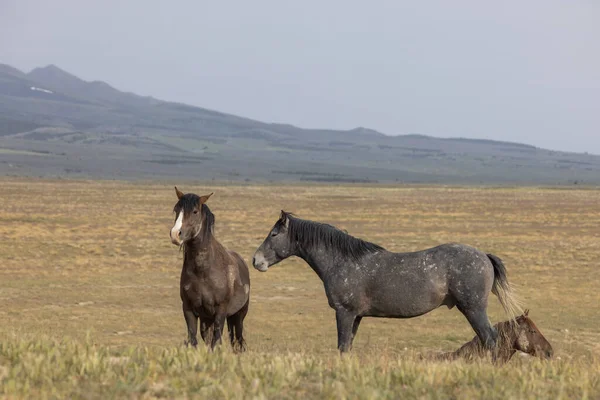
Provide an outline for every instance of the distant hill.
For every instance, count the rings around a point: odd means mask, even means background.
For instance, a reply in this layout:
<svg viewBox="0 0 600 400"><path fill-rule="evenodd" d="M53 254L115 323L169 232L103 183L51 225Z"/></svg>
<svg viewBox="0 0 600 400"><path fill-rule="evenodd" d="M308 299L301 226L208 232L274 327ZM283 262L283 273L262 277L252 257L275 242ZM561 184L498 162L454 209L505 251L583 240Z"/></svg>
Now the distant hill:
<svg viewBox="0 0 600 400"><path fill-rule="evenodd" d="M205 180L349 182L389 182L511 184L600 184L600 156L551 151L524 144L465 138L445 139L415 134L391 136L363 127L345 131L322 129L302 129L291 125L266 123L220 112L123 92L101 81L88 82L53 65L35 69L28 73L0 63L0 175L93 177L127 179L167 178Z"/></svg>

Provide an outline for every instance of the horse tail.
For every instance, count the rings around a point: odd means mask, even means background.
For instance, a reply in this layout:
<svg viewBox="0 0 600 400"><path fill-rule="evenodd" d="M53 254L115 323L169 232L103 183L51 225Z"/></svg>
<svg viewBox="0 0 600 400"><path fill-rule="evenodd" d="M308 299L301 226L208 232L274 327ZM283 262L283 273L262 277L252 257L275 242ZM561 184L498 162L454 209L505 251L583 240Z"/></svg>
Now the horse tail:
<svg viewBox="0 0 600 400"><path fill-rule="evenodd" d="M506 314L513 320L522 313L522 308L513 288L508 281L506 269L500 258L492 254L487 254L487 256L490 260L493 266L494 274L494 279L492 288L492 292L497 296Z"/></svg>

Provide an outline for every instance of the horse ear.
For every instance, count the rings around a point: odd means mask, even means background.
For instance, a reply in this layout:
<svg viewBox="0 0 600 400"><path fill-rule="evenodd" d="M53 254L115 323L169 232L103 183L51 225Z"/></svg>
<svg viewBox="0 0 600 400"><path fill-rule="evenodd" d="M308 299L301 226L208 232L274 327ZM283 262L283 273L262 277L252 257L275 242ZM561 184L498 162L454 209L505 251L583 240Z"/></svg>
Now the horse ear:
<svg viewBox="0 0 600 400"><path fill-rule="evenodd" d="M184 196L184 195L183 191L182 193L175 185L176 196L177 194L178 199L182 199L180 198Z"/></svg>
<svg viewBox="0 0 600 400"><path fill-rule="evenodd" d="M524 316L528 316L529 312L529 309L525 309L524 312L523 316L524 314Z"/></svg>
<svg viewBox="0 0 600 400"><path fill-rule="evenodd" d="M281 210L280 219L280 220L287 229L289 225L289 220L288 215L284 210Z"/></svg>
<svg viewBox="0 0 600 400"><path fill-rule="evenodd" d="M200 205L201 205L207 202L208 199L212 196L213 192L209 193L211 194L205 195L200 197Z"/></svg>

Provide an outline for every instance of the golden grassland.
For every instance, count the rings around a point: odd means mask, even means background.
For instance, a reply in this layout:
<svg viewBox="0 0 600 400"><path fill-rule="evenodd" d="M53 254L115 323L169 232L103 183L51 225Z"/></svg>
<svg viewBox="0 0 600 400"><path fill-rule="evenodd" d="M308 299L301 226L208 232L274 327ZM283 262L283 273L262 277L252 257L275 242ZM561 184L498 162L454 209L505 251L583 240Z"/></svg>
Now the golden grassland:
<svg viewBox="0 0 600 400"><path fill-rule="evenodd" d="M246 185L44 180L1 178L0 187L0 396L10 398L29 397L110 398L114 397L223 398L600 398L600 190L592 189L286 185ZM215 191L208 204L216 216L216 237L226 246L239 252L248 262L283 209L301 217L326 222L394 251L418 250L446 242L468 243L502 258L529 314L554 347L557 359L548 363L517 356L507 366L495 367L486 362L474 364L420 361L415 354L455 349L475 335L459 311L440 308L422 317L404 320L364 319L349 357L338 357L334 312L328 307L321 281L303 261L291 258L263 273L251 269L251 305L245 325L248 352L240 356L232 354L227 344L211 355L203 349L184 349L185 331L178 286L182 255L169 241L168 232L173 222L172 208L176 200L173 184L199 195ZM493 323L506 319L495 296L490 297L489 315Z"/></svg>

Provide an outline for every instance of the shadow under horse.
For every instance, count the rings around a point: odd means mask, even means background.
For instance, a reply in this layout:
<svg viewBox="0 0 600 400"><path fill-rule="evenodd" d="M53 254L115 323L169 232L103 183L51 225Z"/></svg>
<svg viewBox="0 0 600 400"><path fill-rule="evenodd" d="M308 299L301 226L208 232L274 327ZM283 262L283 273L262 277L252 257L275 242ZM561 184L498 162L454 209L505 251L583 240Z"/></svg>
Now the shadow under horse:
<svg viewBox="0 0 600 400"><path fill-rule="evenodd" d="M528 316L529 310L525 310L523 314L514 320L510 320L498 323L494 325L498 333L497 348L497 362L504 363L508 362L517 351L536 357L544 359L552 359L554 351L551 345L534 323ZM476 359L485 357L486 351L479 337L475 336L472 340L466 343L455 351L433 355L429 358L436 360L454 360L461 359L467 361L472 361Z"/></svg>
<svg viewBox="0 0 600 400"><path fill-rule="evenodd" d="M496 295L507 314L514 316L520 311L507 278L505 267L499 258L466 245L451 243L416 252L397 253L388 251L380 246L351 236L330 225L298 218L283 210L267 237L254 254L253 265L258 270L264 272L271 266L291 256L298 256L307 262L323 282L329 305L335 310L338 336L338 349L342 352L349 351L363 317L411 318L425 314L443 305L450 309L456 306L466 318L486 348L494 350L498 333L490 324L487 313L488 298L490 291Z"/></svg>
<svg viewBox="0 0 600 400"><path fill-rule="evenodd" d="M249 307L250 280L248 267L240 255L223 247L214 236L215 217L205 203L212 194L201 196L192 193L184 194L175 187L178 200L174 208L176 219L170 233L172 243L178 246L183 246L184 256L180 282L180 293L184 317L187 325L188 337L187 343L195 347L197 342L198 318L200 322L200 331L203 341L210 344L211 350L221 341L222 331L226 319L231 343L235 351L245 351L245 341L243 337L243 322Z"/></svg>

